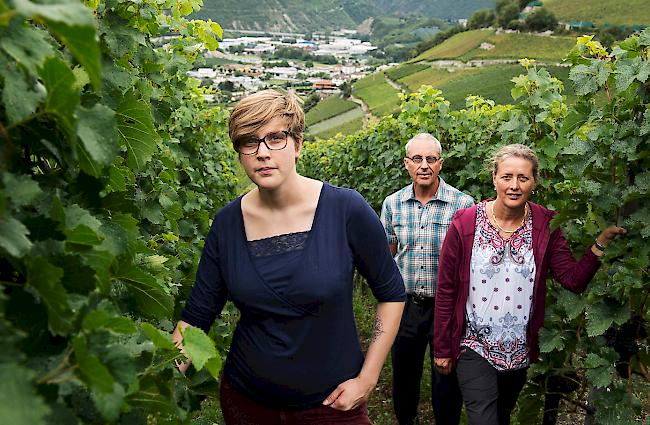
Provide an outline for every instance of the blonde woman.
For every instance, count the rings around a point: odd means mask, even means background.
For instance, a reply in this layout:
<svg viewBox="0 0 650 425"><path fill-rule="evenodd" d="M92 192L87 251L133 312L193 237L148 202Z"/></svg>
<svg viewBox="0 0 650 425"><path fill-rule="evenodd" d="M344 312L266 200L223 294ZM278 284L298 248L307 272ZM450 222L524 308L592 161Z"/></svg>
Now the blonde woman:
<svg viewBox="0 0 650 425"><path fill-rule="evenodd" d="M555 213L529 200L539 180L537 156L529 147L517 144L504 146L496 152L491 162L496 199L484 201L473 207L459 211L453 219L441 252L435 307L434 332L434 348L435 364L440 373L448 373L455 366L470 425L504 425L510 423L510 414L525 382L528 364L537 359L539 330L543 326L547 275L549 271L562 286L576 293L582 293L600 266L599 258L608 244L617 236L626 233L621 227L610 226L600 234L578 262L574 259L560 228L551 231L550 222Z"/></svg>
<svg viewBox="0 0 650 425"><path fill-rule="evenodd" d="M230 117L229 134L244 170L256 187L223 208L216 216L206 240L194 287L175 333L175 341L182 341L179 329L191 324L207 331L229 298L241 312L224 368L220 393L222 410L227 424L369 424L366 402L378 379L380 371L397 331L405 297L403 281L392 259L379 218L358 193L299 175L295 167L303 145L304 117L299 101L294 95L267 89L243 99L236 105ZM352 308L353 273L355 266L367 280L378 302L374 337L364 358L357 335Z"/></svg>

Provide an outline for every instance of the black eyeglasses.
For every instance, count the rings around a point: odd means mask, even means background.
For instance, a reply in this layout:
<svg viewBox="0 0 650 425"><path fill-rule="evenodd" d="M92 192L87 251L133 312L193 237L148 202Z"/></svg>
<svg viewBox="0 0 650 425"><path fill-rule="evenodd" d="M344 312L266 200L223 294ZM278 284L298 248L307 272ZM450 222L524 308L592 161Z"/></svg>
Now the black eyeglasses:
<svg viewBox="0 0 650 425"><path fill-rule="evenodd" d="M291 133L286 130L273 132L266 135L262 138L258 138L254 136L249 136L242 140L238 149L239 153L246 155L252 155L258 152L260 144L264 143L268 150L282 150L287 146L288 138Z"/></svg>
<svg viewBox="0 0 650 425"><path fill-rule="evenodd" d="M410 160L416 164L421 164L424 159L426 159L426 162L431 165L435 164L439 159L440 161L440 157L430 156L426 156L426 158L422 158L424 157L417 155L413 157L407 157L409 156L405 157Z"/></svg>

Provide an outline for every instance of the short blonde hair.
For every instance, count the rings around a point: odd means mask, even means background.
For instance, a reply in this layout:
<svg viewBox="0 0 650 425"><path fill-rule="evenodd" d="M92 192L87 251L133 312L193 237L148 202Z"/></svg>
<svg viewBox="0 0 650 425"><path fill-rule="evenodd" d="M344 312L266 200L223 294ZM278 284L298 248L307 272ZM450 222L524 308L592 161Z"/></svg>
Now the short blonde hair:
<svg viewBox="0 0 650 425"><path fill-rule="evenodd" d="M529 147L521 144L511 144L502 147L495 151L489 161L489 169L494 177L498 170L498 166L501 162L510 157L518 157L530 161L532 165L533 176L535 183L538 183L540 179L539 170L539 161L537 156L533 150Z"/></svg>
<svg viewBox="0 0 650 425"><path fill-rule="evenodd" d="M229 118L229 135L235 150L238 150L243 138L254 135L259 129L274 119L280 117L286 119L288 130L292 137L297 140L303 140L305 124L305 116L301 105L302 101L295 94L272 89L268 89L250 95L240 100L235 106Z"/></svg>

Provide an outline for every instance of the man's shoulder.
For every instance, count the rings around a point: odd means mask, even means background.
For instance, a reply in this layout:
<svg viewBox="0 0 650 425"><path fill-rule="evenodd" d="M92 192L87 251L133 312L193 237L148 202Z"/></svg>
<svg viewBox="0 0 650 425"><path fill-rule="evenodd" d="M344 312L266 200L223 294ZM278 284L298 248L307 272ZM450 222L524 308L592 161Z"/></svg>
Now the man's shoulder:
<svg viewBox="0 0 650 425"><path fill-rule="evenodd" d="M471 196L466 194L453 186L443 181L442 181L445 192L445 196L448 201L453 202L460 206L460 208L465 208L474 205L474 200Z"/></svg>
<svg viewBox="0 0 650 425"><path fill-rule="evenodd" d="M410 184L406 186L389 195L385 198L384 203L394 205L400 202L405 199L407 199L411 196L412 192L412 185Z"/></svg>

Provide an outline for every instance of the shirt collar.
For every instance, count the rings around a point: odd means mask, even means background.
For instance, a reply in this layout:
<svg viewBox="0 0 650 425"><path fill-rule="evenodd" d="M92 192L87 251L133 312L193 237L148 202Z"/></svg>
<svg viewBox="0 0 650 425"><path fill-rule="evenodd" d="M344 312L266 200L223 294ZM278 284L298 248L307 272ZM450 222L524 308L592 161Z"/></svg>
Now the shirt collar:
<svg viewBox="0 0 650 425"><path fill-rule="evenodd" d="M436 194L429 202L437 200L447 203L454 201L453 195L451 191L448 184L439 176L439 186ZM414 192L413 184L408 185L410 186L405 187L401 194L400 201L402 202L406 202L410 200L416 200Z"/></svg>

